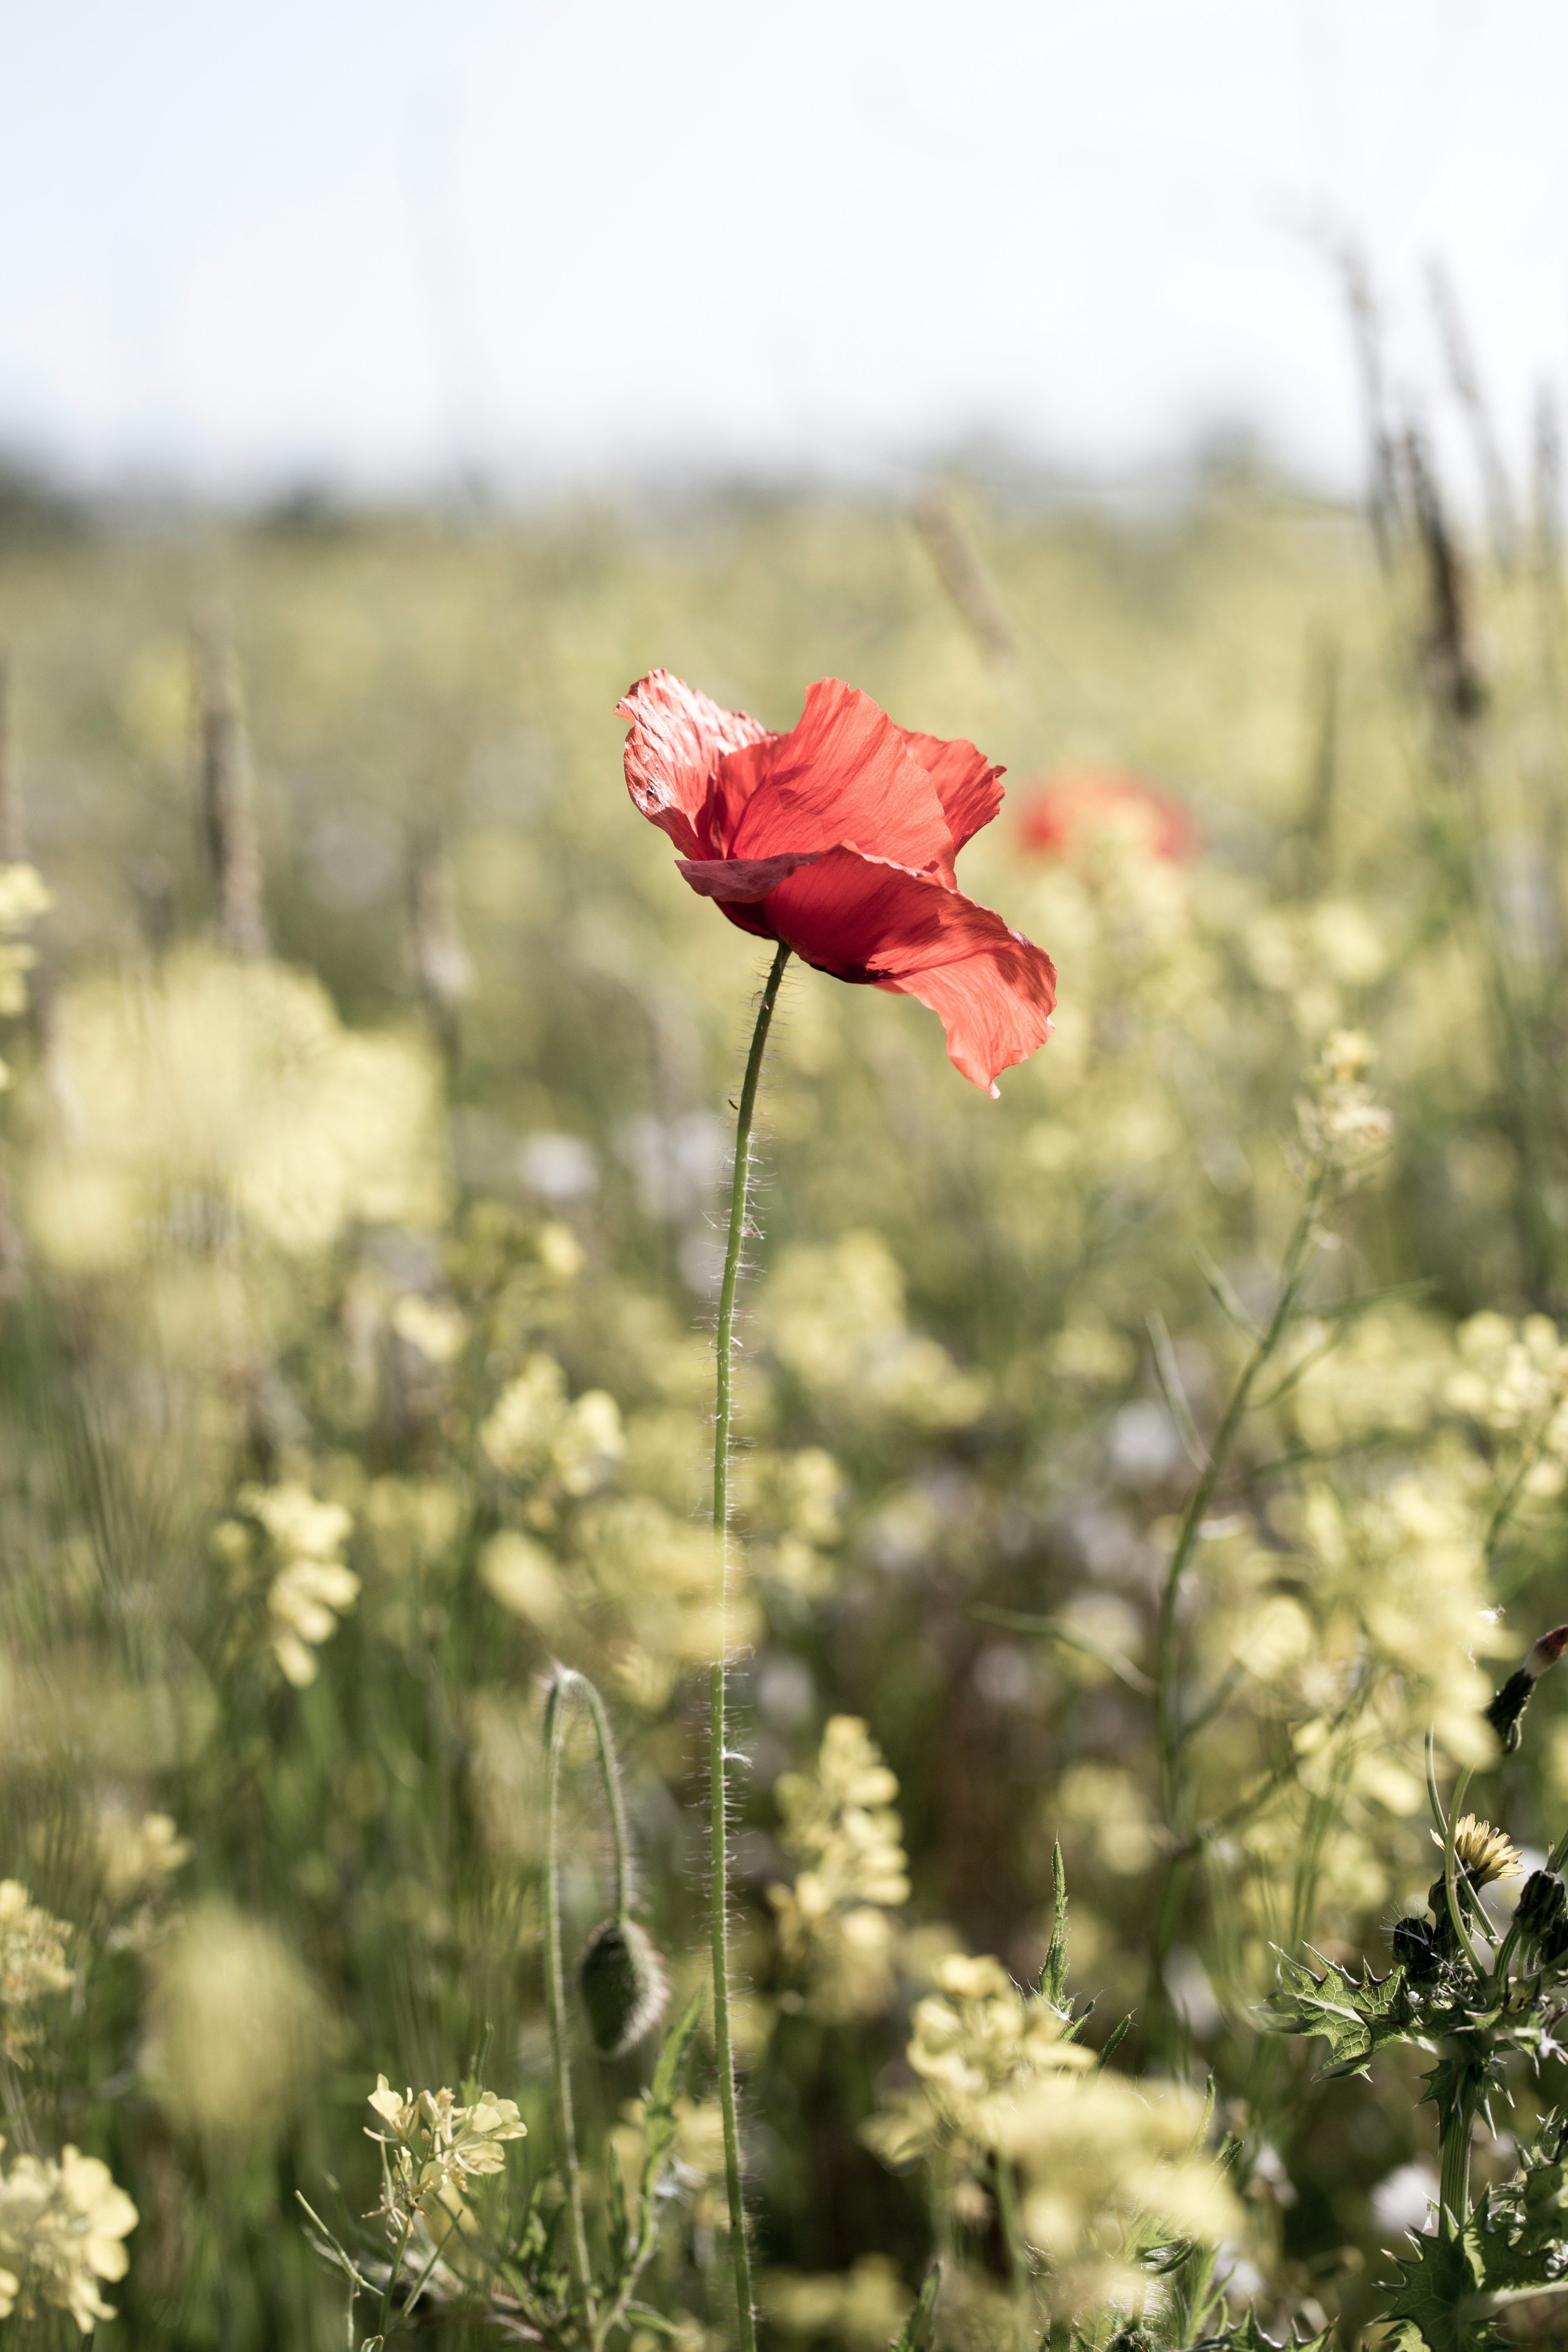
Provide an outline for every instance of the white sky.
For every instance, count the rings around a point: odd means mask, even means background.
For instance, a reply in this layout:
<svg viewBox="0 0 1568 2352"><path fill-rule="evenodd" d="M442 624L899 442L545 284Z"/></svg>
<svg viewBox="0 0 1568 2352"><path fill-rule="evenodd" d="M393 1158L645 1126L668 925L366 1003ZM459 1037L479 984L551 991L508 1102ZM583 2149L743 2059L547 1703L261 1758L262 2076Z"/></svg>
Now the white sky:
<svg viewBox="0 0 1568 2352"><path fill-rule="evenodd" d="M0 438L95 477L134 467L231 488L323 475L363 486L439 482L465 464L523 483L682 466L878 469L981 432L1101 474L1130 467L1215 423L1247 421L1308 470L1349 483L1361 464L1355 377L1324 236L1357 235L1387 306L1394 381L1432 395L1440 384L1422 272L1440 254L1457 285L1508 440L1521 449L1538 382L1568 383L1568 6L1559 0L0 0Z"/></svg>

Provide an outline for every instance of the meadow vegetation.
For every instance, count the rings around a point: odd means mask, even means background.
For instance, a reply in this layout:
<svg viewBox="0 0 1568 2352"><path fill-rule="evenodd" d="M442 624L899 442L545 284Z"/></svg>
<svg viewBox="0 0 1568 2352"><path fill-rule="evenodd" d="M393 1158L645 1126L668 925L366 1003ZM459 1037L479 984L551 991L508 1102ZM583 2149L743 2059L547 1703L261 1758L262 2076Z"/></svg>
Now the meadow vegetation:
<svg viewBox="0 0 1568 2352"><path fill-rule="evenodd" d="M1060 973L1057 1034L985 1100L917 1004L790 965L770 1046L736 1386L731 1872L745 2167L763 2338L772 2347L1172 2347L1393 2325L1430 2351L1549 2330L1563 2239L1556 2020L1568 1948L1550 1852L1568 1828L1568 1697L1532 1643L1566 1614L1568 1132L1560 1073L1568 1009L1568 633L1549 468L1531 534L1466 552L1415 452L1382 526L1237 470L1142 519L952 487L916 524L903 509L806 494L520 520L313 514L69 530L46 515L0 541L8 717L0 764L0 2337L252 2352L396 2340L726 2347L736 2340L707 1990L706 1678L718 1638L710 1527L713 1315L731 1112L764 952L688 892L622 787L616 698L655 665L784 728L815 677L847 677L909 727L974 741L1009 768L1003 816L965 853L964 887L1049 950ZM548 1994L559 1924L579 2179L566 2179ZM623 1887L605 1782L625 1792Z"/></svg>

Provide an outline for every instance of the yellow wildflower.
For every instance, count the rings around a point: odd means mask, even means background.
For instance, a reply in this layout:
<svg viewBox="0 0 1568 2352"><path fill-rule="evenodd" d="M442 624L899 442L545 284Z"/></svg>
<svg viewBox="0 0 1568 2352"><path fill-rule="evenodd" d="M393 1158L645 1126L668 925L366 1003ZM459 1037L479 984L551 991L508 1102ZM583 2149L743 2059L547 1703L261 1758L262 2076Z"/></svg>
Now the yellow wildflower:
<svg viewBox="0 0 1568 2352"><path fill-rule="evenodd" d="M19 2154L0 2180L0 2316L18 2308L24 2316L34 2316L38 2299L69 2313L82 2335L90 2334L97 2321L116 2316L99 2291L100 2282L122 2278L129 2265L123 2240L140 2219L132 2200L115 2184L107 2166L68 2144L58 2160Z"/></svg>
<svg viewBox="0 0 1568 2352"><path fill-rule="evenodd" d="M1522 1868L1521 1858L1505 1833L1472 1814L1465 1814L1455 1826L1454 1849L1456 1864L1475 1889L1520 1874ZM1442 1848L1444 1842L1434 1829L1430 1833L1435 1843Z"/></svg>

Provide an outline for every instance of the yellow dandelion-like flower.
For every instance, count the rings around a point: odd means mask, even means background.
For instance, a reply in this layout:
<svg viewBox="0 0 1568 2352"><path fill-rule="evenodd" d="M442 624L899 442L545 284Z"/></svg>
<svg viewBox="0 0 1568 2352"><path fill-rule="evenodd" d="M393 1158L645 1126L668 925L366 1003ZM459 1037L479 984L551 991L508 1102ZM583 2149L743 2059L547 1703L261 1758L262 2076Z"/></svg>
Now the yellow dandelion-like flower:
<svg viewBox="0 0 1568 2352"><path fill-rule="evenodd" d="M1505 1832L1469 1813L1460 1818L1455 1829L1454 1846L1456 1864L1475 1889L1519 1874L1522 1867L1521 1857ZM1433 1830L1433 1842L1441 1847L1444 1842Z"/></svg>

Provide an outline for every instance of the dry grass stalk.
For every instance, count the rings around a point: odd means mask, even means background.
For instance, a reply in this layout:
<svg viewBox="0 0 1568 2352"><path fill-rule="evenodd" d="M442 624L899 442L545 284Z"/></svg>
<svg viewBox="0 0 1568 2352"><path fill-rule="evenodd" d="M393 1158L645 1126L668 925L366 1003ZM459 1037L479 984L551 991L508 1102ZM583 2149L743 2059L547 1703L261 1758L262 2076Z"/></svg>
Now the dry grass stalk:
<svg viewBox="0 0 1568 2352"><path fill-rule="evenodd" d="M1020 658L1016 638L996 590L946 490L938 486L922 496L914 506L913 518L944 589L989 663L1003 668L1016 668Z"/></svg>
<svg viewBox="0 0 1568 2352"><path fill-rule="evenodd" d="M246 958L262 958L268 946L263 903L261 855L255 817L252 771L236 685L232 651L217 629L197 629L192 634L196 692L202 828L217 898L217 926L220 943L233 954Z"/></svg>
<svg viewBox="0 0 1568 2352"><path fill-rule="evenodd" d="M1482 482L1494 557L1505 575L1515 570L1519 554L1519 530L1511 495L1490 410L1486 400L1473 351L1449 277L1438 262L1431 263L1427 274L1428 292L1452 389L1469 425Z"/></svg>

